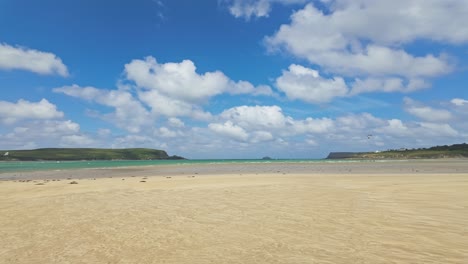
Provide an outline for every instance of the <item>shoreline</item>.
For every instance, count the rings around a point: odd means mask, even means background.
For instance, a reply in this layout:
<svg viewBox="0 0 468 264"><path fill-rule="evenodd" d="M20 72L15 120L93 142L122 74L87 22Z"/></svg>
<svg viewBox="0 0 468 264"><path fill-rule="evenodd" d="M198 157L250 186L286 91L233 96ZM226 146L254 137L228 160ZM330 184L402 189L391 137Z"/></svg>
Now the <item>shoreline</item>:
<svg viewBox="0 0 468 264"><path fill-rule="evenodd" d="M362 174L453 174L468 173L468 159L438 159L436 160L390 160L372 161L340 162L319 161L315 162L289 162L229 163L199 164L195 163L189 164L169 164L100 168L90 168L55 170L48 170L5 172L0 173L0 181L19 180L64 179L83 179L90 178L156 176L213 175L226 174L230 175L249 174L307 174L311 175L332 174L349 174L351 175Z"/></svg>

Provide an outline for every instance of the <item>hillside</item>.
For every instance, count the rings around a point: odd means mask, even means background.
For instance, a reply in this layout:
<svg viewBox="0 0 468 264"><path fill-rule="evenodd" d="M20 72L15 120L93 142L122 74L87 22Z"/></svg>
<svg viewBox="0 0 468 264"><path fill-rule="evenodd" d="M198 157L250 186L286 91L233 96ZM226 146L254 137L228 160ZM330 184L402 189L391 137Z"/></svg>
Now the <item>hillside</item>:
<svg viewBox="0 0 468 264"><path fill-rule="evenodd" d="M80 148L42 148L44 149L26 150L4 150L0 151L0 161L22 161L55 160L67 161L76 160L149 160L172 159L183 159L182 157L174 156L169 156L165 151L161 150L141 148L115 149Z"/></svg>
<svg viewBox="0 0 468 264"><path fill-rule="evenodd" d="M445 158L468 158L468 144L465 143L461 144L456 144L448 146L438 146L427 148L410 149L394 150L390 150L378 152L334 152L330 153L327 159L422 159Z"/></svg>

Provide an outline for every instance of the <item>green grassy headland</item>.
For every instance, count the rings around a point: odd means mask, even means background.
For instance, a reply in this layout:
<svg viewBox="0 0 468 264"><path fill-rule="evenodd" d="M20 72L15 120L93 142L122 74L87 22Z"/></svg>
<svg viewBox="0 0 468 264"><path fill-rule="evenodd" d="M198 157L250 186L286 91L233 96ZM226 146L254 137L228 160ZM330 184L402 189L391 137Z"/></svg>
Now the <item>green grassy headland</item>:
<svg viewBox="0 0 468 264"><path fill-rule="evenodd" d="M431 147L429 148L407 149L391 150L376 152L334 152L330 153L327 159L424 159L447 158L468 158L468 144L465 143L461 144L456 144L448 146L449 145Z"/></svg>
<svg viewBox="0 0 468 264"><path fill-rule="evenodd" d="M41 148L43 149L25 150L0 150L0 161L37 161L58 160L62 161L81 160L150 160L173 159L183 159L182 157L174 156L169 156L166 152L162 150L142 148L112 149L88 148Z"/></svg>

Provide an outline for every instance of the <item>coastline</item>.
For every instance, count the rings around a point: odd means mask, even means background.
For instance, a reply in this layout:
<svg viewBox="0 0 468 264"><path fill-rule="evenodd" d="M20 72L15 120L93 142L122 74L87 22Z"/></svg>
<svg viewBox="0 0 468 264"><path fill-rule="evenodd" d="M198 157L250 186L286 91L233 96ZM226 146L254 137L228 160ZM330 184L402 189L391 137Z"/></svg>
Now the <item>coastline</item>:
<svg viewBox="0 0 468 264"><path fill-rule="evenodd" d="M421 160L378 160L368 161L360 160L332 161L328 160L309 162L297 162L293 161L277 162L245 162L207 163L146 165L142 166L90 168L57 170L17 171L0 173L0 181L5 180L29 180L52 179L84 179L88 178L160 176L210 175L229 174L233 175L244 174L307 174L311 175L330 174L366 174L385 173L396 174L400 173L423 174L452 173L468 173L468 159L447 159Z"/></svg>

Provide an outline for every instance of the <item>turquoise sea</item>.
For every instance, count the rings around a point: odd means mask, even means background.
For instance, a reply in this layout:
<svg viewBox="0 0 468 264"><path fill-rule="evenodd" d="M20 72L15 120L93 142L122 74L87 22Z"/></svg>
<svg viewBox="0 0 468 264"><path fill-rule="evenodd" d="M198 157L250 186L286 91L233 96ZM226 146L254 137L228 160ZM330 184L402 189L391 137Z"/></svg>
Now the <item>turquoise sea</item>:
<svg viewBox="0 0 468 264"><path fill-rule="evenodd" d="M108 168L123 167L165 165L213 164L236 163L292 163L290 162L298 163L335 162L342 162L344 161L316 159L301 160L281 159L267 160L257 159L238 159L226 160L214 159L210 160L206 159L204 160L109 160L87 161L24 161L4 162L0 162L0 173L45 170L61 170L74 169L97 168Z"/></svg>

